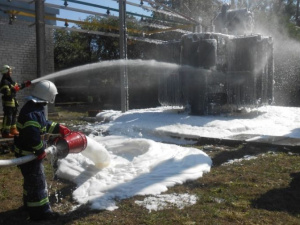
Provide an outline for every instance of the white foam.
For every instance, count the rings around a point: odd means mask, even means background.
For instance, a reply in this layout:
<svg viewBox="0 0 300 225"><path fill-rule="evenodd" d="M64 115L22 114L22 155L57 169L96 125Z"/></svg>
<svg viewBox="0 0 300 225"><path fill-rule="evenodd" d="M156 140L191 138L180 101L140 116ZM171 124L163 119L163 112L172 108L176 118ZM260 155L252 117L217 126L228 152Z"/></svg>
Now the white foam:
<svg viewBox="0 0 300 225"><path fill-rule="evenodd" d="M108 152L104 146L100 143L96 142L96 141L89 137L85 137L87 138L87 146L85 150L81 152L82 155L88 158L95 163L95 166L100 169L106 167L110 164L110 156Z"/></svg>

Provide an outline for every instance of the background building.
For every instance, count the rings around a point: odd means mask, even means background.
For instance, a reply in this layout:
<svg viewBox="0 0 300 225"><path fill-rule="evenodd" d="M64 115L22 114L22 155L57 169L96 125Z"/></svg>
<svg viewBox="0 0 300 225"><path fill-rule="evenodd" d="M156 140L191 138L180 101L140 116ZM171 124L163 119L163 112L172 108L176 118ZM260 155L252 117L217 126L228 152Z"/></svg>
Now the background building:
<svg viewBox="0 0 300 225"><path fill-rule="evenodd" d="M9 1L5 1L1 0L0 5L0 66L7 64L14 67L13 74L13 79L19 83L28 80L34 80L37 76L36 38L35 15L35 5L33 0L30 4L21 2ZM53 34L53 30L50 26L46 26L45 35L46 46L45 59L45 75L54 72L54 55ZM31 91L26 89L19 92L17 97L19 101L20 105L24 104L24 97ZM45 7L45 14L54 17L59 13L59 10ZM57 21L46 21L44 22L49 25L55 25Z"/></svg>

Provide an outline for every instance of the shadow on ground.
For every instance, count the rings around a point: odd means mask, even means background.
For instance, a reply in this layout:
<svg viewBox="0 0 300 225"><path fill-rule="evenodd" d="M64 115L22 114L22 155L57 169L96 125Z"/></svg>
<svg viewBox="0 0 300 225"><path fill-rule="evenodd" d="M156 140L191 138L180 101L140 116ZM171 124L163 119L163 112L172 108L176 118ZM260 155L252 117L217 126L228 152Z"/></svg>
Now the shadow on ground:
<svg viewBox="0 0 300 225"><path fill-rule="evenodd" d="M264 209L270 211L277 211L286 212L293 215L296 215L300 213L300 193L299 189L300 185L300 172L298 173L291 173L290 175L292 179L289 186L285 188L273 189L267 192L251 202L251 207L259 209ZM215 154L212 158L213 166L218 166L233 159L238 159L242 158L247 155L253 156L271 151L275 151L286 152L288 149L280 148L276 148L270 149L270 147L260 147L256 146L246 145L239 149L235 150L222 151Z"/></svg>
<svg viewBox="0 0 300 225"><path fill-rule="evenodd" d="M269 147L258 147L251 145L245 145L241 148L239 148L235 150L222 151L216 154L212 157L213 165L214 166L219 166L224 163L230 161L228 160L240 159L247 155L251 155L252 156L260 154L265 153L272 150L273 149ZM279 151L278 150L278 149L274 148L273 150Z"/></svg>
<svg viewBox="0 0 300 225"><path fill-rule="evenodd" d="M252 202L252 207L254 208L263 209L271 211L282 211L287 212L291 214L299 214L300 212L300 194L299 190L300 184L300 172L298 173L291 173L292 180L288 188L274 189L269 191L264 194L259 198L253 201Z"/></svg>
<svg viewBox="0 0 300 225"><path fill-rule="evenodd" d="M26 211L22 208L11 210L6 211L0 213L0 224L7 225L13 225L20 224L24 225L31 224L58 225L73 224L72 220L73 221L75 221L79 219L87 216L91 214L98 214L102 212L90 210L83 206L69 213L62 215L57 219L56 220L42 221L35 222L30 220Z"/></svg>

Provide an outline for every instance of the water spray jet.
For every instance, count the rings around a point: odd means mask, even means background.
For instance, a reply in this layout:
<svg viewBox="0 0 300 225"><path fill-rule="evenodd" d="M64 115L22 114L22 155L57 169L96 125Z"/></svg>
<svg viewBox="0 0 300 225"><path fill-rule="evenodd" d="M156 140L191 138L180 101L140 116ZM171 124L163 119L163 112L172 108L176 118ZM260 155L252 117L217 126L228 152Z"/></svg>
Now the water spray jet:
<svg viewBox="0 0 300 225"><path fill-rule="evenodd" d="M51 80L55 78L60 78L66 76L72 75L72 76L81 74L84 72L88 74L98 74L100 73L102 69L109 68L116 68L119 66L126 66L138 68L145 68L145 65L151 67L151 69L157 69L157 73L163 69L177 69L181 66L180 65L172 63L163 62L159 62L155 60L140 60L136 59L138 60L112 60L93 63L87 64L81 66L77 66L72 68L63 70L46 75L42 77L37 78L31 81L32 83L33 84L38 82L42 80Z"/></svg>

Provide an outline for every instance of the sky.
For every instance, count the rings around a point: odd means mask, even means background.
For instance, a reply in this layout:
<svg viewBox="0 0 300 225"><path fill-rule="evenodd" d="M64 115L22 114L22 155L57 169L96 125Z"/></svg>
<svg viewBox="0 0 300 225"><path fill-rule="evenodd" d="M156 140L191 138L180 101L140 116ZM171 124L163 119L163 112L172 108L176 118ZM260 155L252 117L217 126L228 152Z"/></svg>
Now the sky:
<svg viewBox="0 0 300 225"><path fill-rule="evenodd" d="M63 18L74 20L84 20L89 14L60 9L60 14L56 17ZM114 0L83 0L85 1L80 0L83 2L99 5L119 10L119 3ZM75 3L70 2L66 2L68 3L68 7L91 11L102 13L106 14L107 10L105 9L97 8ZM131 5L127 5L125 9L129 12L145 15L151 15L151 12L145 10L140 7L133 6ZM61 5L59 6L64 6L64 1L60 0L45 0L45 3L52 4ZM136 4L140 4L141 0L130 0L129 2L135 3ZM118 12L112 11L111 10L110 15L118 16ZM64 22L59 22L58 20L57 25L60 26L64 26ZM149 6L149 4L145 2L142 4L145 6ZM70 27L74 24L70 23Z"/></svg>
<svg viewBox="0 0 300 225"><path fill-rule="evenodd" d="M258 137L277 136L284 136L294 138L300 138L300 108L293 107L263 106L258 108L246 109L239 113L216 116L192 116L181 108L175 107L162 107L134 110L130 110L124 113L112 110L105 110L97 114L96 118L98 122L77 126L76 130L89 133L87 137L88 146L83 152L76 154L69 154L66 158L59 160L57 173L58 177L63 178L75 183L77 187L73 192L73 197L79 204L75 207L88 203L92 209L99 210L103 209L112 211L118 208L118 201L135 196L145 196L142 200L134 202L150 211L159 210L174 205L179 208L194 204L198 201L197 196L186 193L181 194L163 193L175 185L182 184L189 180L201 179L204 173L209 173L213 165L210 157L204 151L191 147L183 147L193 144L198 137L228 138L240 134L250 134ZM244 159L232 159L220 166L227 165ZM256 160L251 155L247 160ZM103 137L103 133L110 134Z"/></svg>

